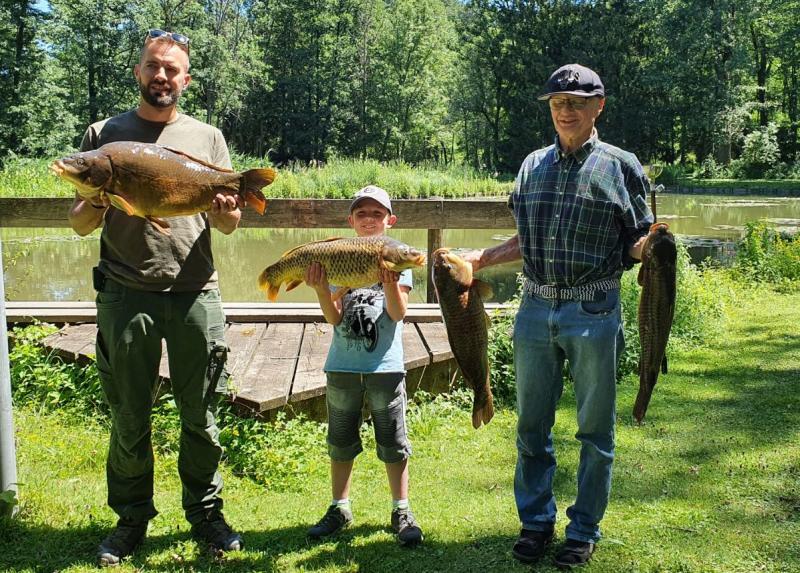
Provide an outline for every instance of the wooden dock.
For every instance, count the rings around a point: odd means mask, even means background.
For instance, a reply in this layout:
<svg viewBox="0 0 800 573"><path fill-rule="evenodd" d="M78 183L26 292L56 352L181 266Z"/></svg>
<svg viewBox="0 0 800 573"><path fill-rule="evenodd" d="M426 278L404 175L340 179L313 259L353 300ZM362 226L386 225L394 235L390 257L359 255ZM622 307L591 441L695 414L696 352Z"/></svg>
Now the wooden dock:
<svg viewBox="0 0 800 573"><path fill-rule="evenodd" d="M226 316L226 341L229 347L228 365L233 389L232 401L247 412L270 416L282 409L300 410L318 418L324 416L325 375L322 369L332 340L333 328L325 322L317 304L223 303ZM408 391L412 393L419 388L435 393L446 390L457 368L438 309L436 304L411 304L407 314L403 338ZM35 320L65 324L61 329L44 340L44 347L65 360L87 364L94 360L96 330L94 302L63 303L51 302L9 302L6 309L8 322L25 323ZM169 380L168 358L165 347L158 375L165 381ZM487 305L491 309L500 308L504 305Z"/></svg>

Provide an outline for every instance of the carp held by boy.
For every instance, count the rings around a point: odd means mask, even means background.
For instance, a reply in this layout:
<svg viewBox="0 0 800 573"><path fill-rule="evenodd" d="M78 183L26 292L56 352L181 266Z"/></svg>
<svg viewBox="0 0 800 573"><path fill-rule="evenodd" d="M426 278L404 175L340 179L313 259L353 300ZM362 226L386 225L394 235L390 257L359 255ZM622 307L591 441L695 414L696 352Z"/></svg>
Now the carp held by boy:
<svg viewBox="0 0 800 573"><path fill-rule="evenodd" d="M156 144L126 141L107 143L96 150L77 153L53 162L50 167L55 174L73 184L81 198L89 200L105 196L113 206L131 216L138 216L149 220L154 227L165 234L169 234L169 224L163 217L193 215L210 209L216 194L241 196L245 203L263 215L267 200L260 189L275 180L276 172L270 168L248 170L241 173L215 166L172 148Z"/></svg>
<svg viewBox="0 0 800 573"><path fill-rule="evenodd" d="M465 382L474 392L472 416L472 425L476 429L490 421L494 415L493 398L490 386L490 375L488 353L488 333L489 319L484 309L483 300L492 297L492 291L489 285L472 277L472 265L465 262L462 258L443 247L432 254L432 280L435 287L451 348Z"/></svg>
<svg viewBox="0 0 800 573"><path fill-rule="evenodd" d="M639 366L640 385L633 411L633 415L639 424L643 419L660 372L667 373L666 348L674 316L676 296L676 271L677 249L674 235L668 229L668 225L664 223L655 223L651 227L642 249L641 267L638 274L638 282L642 287L638 311L638 322L641 350Z"/></svg>
<svg viewBox="0 0 800 573"><path fill-rule="evenodd" d="M372 237L332 238L303 244L284 253L279 260L265 269L259 276L259 287L266 292L270 301L276 301L282 283L287 283L286 291L290 291L304 281L306 271L313 262L319 262L325 269L327 279L329 283L340 287L335 298L340 298L350 289L370 286L380 281L380 269L384 268L397 272L423 266L426 260L424 253L397 240L382 235Z"/></svg>

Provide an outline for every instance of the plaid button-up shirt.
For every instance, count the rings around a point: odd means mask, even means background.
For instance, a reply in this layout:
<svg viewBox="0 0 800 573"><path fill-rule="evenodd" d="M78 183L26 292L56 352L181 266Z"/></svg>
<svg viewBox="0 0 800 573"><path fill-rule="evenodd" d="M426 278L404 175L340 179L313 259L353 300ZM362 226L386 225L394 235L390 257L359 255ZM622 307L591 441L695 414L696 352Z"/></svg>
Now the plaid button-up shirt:
<svg viewBox="0 0 800 573"><path fill-rule="evenodd" d="M560 150L557 135L555 144L531 153L523 163L508 202L516 220L525 276L535 283L563 287L578 286L599 280L620 277L624 269L633 267L634 261L628 254L629 248L648 231L654 219L646 200L650 183L635 155L600 141L595 130L589 140L576 151L566 154Z"/></svg>

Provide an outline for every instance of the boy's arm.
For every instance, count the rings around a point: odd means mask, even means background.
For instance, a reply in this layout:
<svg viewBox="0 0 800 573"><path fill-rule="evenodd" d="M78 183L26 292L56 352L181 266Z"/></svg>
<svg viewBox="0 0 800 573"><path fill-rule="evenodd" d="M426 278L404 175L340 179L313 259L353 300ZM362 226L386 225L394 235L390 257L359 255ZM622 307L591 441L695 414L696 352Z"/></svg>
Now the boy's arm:
<svg viewBox="0 0 800 573"><path fill-rule="evenodd" d="M381 269L381 280L386 299L387 313L392 320L396 322L402 321L406 315L408 303L408 294L410 290L409 286L399 284L400 274L386 269Z"/></svg>
<svg viewBox="0 0 800 573"><path fill-rule="evenodd" d="M308 268L306 272L305 279L306 284L315 290L318 300L326 322L335 326L341 322L342 318L342 309L339 301L334 302L324 268L320 263L314 262Z"/></svg>

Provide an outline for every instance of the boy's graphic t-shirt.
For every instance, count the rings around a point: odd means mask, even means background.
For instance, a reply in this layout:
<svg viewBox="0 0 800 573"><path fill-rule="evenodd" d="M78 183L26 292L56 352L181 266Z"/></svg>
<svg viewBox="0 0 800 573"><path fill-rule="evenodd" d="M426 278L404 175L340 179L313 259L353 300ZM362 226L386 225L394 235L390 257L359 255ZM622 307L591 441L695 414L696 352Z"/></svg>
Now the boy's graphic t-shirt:
<svg viewBox="0 0 800 573"><path fill-rule="evenodd" d="M324 368L325 371L366 373L377 372L405 372L402 338L403 332L403 322L394 322L386 312L386 303L384 290L380 283L371 286L352 290L342 298L343 312L342 321L335 327L333 339ZM412 270L405 270L400 274L399 285L412 288Z"/></svg>

